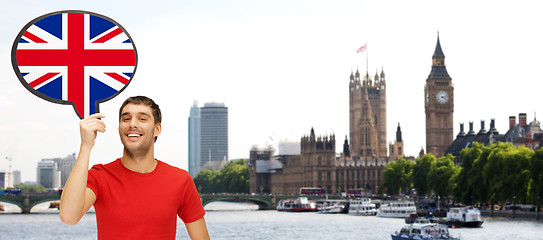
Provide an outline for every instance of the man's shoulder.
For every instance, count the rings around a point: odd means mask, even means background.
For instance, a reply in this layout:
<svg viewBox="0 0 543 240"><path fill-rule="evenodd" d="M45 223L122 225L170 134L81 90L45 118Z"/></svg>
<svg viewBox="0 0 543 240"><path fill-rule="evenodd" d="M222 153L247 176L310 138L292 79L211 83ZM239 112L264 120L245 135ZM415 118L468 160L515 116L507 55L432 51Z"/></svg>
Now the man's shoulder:
<svg viewBox="0 0 543 240"><path fill-rule="evenodd" d="M120 160L120 158L119 158L115 160L106 164L97 164L93 165L91 169L100 170L109 169L117 167L118 163Z"/></svg>
<svg viewBox="0 0 543 240"><path fill-rule="evenodd" d="M187 171L178 167L174 166L171 165L162 161L158 160L157 161L161 167L162 168L170 172L177 174L185 175L189 175Z"/></svg>

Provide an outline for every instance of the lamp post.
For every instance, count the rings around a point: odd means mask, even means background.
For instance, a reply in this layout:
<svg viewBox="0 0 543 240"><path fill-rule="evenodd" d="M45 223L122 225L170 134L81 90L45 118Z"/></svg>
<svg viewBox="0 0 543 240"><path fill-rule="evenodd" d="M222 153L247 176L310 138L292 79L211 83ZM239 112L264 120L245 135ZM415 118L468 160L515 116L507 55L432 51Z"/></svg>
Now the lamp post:
<svg viewBox="0 0 543 240"><path fill-rule="evenodd" d="M494 193L491 197L491 217L494 217L494 201L493 203Z"/></svg>
<svg viewBox="0 0 543 240"><path fill-rule="evenodd" d="M539 214L540 210L539 206L540 202L540 196L537 196L537 210L536 219L539 220Z"/></svg>
<svg viewBox="0 0 543 240"><path fill-rule="evenodd" d="M517 197L518 196L513 196L513 218L515 218L515 212L516 208L515 205L515 201Z"/></svg>

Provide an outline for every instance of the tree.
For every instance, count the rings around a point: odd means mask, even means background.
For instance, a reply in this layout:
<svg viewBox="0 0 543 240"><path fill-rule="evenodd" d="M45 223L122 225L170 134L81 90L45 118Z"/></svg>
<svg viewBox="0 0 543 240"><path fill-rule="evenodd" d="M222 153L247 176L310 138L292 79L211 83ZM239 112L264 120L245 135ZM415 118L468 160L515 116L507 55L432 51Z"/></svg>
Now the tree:
<svg viewBox="0 0 543 240"><path fill-rule="evenodd" d="M479 157L485 148L483 144L477 142L473 142L469 148L464 148L460 153L459 157L462 163L462 167L458 174L453 183L453 195L455 199L465 203L472 204L472 199L474 192L474 187L469 180L470 180L474 173L472 170L475 166L475 162ZM477 171L478 174L481 171ZM481 184L481 182L478 183Z"/></svg>
<svg viewBox="0 0 543 240"><path fill-rule="evenodd" d="M530 183L532 179L530 177L530 169L531 167L530 160L533 154L533 151L525 147L515 147L511 144L507 143L499 143L494 146L491 146L492 152L488 155L488 159L483 169L483 177L488 184L489 194L495 197L496 200L504 202L513 200L515 197L516 201L526 202L528 196Z"/></svg>
<svg viewBox="0 0 543 240"><path fill-rule="evenodd" d="M438 196L442 197L446 197L450 196L452 192L453 182L454 176L458 175L459 171L460 171L459 167L454 165L453 156L449 154L438 159L432 166L429 174L428 175L428 180L430 187Z"/></svg>
<svg viewBox="0 0 543 240"><path fill-rule="evenodd" d="M21 184L14 185L15 187L20 188L23 193L34 193L47 192L47 188L46 190L42 185L29 185L21 183Z"/></svg>
<svg viewBox="0 0 543 240"><path fill-rule="evenodd" d="M249 169L246 164L245 160L242 159L237 161L228 163L220 172L218 171L205 169L199 172L197 176L194 180L196 186L200 193L220 193L224 192L233 193L249 193Z"/></svg>
<svg viewBox="0 0 543 240"><path fill-rule="evenodd" d="M214 170L204 169L199 172L196 178L194 178L194 182L197 188L200 193L212 193L216 191L216 188L219 172Z"/></svg>
<svg viewBox="0 0 543 240"><path fill-rule="evenodd" d="M532 202L539 206L541 203L541 198L543 198L543 149L538 149L534 154L531 159L531 177L530 196L531 202Z"/></svg>
<svg viewBox="0 0 543 240"><path fill-rule="evenodd" d="M412 182L413 182L413 186L416 190L418 195L423 196L427 195L431 191L430 185L428 179L428 175L430 171L432 166L437 160L434 155L430 154L425 154L421 159L417 159L416 163L413 167L411 178Z"/></svg>
<svg viewBox="0 0 543 240"><path fill-rule="evenodd" d="M409 189L411 185L411 181L410 178L414 163L411 161L401 158L396 161L391 162L386 165L383 171L383 186L386 190L389 195L396 195L402 191Z"/></svg>

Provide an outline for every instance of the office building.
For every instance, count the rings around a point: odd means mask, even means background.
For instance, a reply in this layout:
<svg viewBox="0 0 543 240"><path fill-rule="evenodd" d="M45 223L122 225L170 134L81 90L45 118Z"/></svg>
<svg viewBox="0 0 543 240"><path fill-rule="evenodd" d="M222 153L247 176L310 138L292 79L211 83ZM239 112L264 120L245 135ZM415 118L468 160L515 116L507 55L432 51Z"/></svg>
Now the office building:
<svg viewBox="0 0 543 240"><path fill-rule="evenodd" d="M60 188L61 177L61 173L58 169L56 161L44 159L42 161L38 162L37 173L37 183L48 189L56 189Z"/></svg>
<svg viewBox="0 0 543 240"><path fill-rule="evenodd" d="M188 119L188 171L191 177L195 178L200 170L201 167L200 162L200 109L196 100L190 110L190 115Z"/></svg>
<svg viewBox="0 0 543 240"><path fill-rule="evenodd" d="M200 110L200 166L204 166L206 164L209 166L221 165L220 162L222 161L226 162L228 159L228 108L222 103L213 103L206 103Z"/></svg>
<svg viewBox="0 0 543 240"><path fill-rule="evenodd" d="M73 153L64 158L60 158L44 159L41 161L51 161L55 162L57 166L57 170L60 171L60 187L62 187L63 188L71 172L76 160L76 155L77 154Z"/></svg>

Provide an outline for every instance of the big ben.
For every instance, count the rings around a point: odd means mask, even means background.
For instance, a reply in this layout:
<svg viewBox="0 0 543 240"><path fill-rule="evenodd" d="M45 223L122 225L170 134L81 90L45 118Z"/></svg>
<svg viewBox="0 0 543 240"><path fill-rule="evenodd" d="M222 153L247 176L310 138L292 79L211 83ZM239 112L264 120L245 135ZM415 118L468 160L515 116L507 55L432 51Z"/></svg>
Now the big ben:
<svg viewBox="0 0 543 240"><path fill-rule="evenodd" d="M432 57L432 66L431 71L426 81L424 92L425 109L426 119L426 152L434 154L437 157L442 157L453 140L453 123L454 101L454 89L451 78L447 71L445 63L445 55L443 54L438 34L437 44Z"/></svg>

